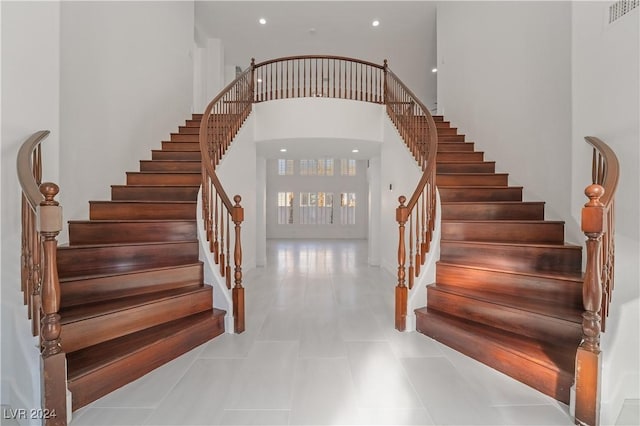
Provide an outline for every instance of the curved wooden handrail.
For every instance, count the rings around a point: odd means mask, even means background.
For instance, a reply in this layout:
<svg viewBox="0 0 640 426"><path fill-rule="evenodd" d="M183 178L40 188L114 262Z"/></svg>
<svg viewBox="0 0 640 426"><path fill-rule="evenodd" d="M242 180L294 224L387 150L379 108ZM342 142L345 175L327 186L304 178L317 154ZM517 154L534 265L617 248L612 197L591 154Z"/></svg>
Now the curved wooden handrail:
<svg viewBox="0 0 640 426"><path fill-rule="evenodd" d="M592 184L585 189L585 195L590 199L582 208L581 227L586 237L586 262L583 286L583 303L582 340L576 354L575 387L576 392L575 405L575 418L577 424L599 426L601 367L600 334L604 332L614 285L615 229L614 204L620 169L619 162L616 155L608 145L597 137L585 137L586 142L593 147L592 168Z"/></svg>
<svg viewBox="0 0 640 426"><path fill-rule="evenodd" d="M429 110L415 95L389 68L386 59L383 65L343 56L319 55L300 55L277 58L257 63L252 59L251 65L210 102L204 112L200 128L200 145L203 163L203 214L211 249L217 262L221 263L221 275L227 275L227 287L231 288L230 275L222 265L231 255L224 253L225 242L229 245L229 235L224 229L224 215L219 211L218 198L235 224L241 212L238 202L234 207L215 173L215 167L251 109L251 104L266 101L305 97L325 97L385 104L389 116L421 168L423 173L407 204L401 204L396 213L400 228L398 255L398 278L396 328L404 331L406 314L405 259L409 253L408 289L412 288L414 277L418 276L426 257L435 225L435 170L437 146L437 128ZM212 123L216 109L221 111L233 110L228 122L219 117L217 123ZM409 238L404 238L405 224L408 220ZM220 136L219 122L223 122L223 135ZM212 129L217 129L216 135L209 136L208 132L213 133ZM234 107L221 107L226 103ZM233 258L241 259L241 253ZM409 249L404 248L407 240ZM210 192L217 193L212 198Z"/></svg>
<svg viewBox="0 0 640 426"><path fill-rule="evenodd" d="M348 62L358 63L364 65L380 69L382 70L384 66L370 62L353 58L341 56L323 55L298 55L296 56L291 56L278 58L265 61L255 64L255 68L256 68L274 63L281 62L297 60L310 59L325 59L340 60Z"/></svg>
<svg viewBox="0 0 640 426"><path fill-rule="evenodd" d="M230 91L244 78L252 71L252 66L238 76L235 80L230 83L209 103L204 112L202 121L201 121L199 133L201 136L199 140L200 149L202 157L202 163L208 173L211 177L213 183L222 201L228 210L232 210L234 206L219 180L215 172L215 163L209 153L208 140L202 136L207 134L207 120L204 119L211 114L213 107L223 99L224 95Z"/></svg>
<svg viewBox="0 0 640 426"><path fill-rule="evenodd" d="M428 181L430 172L435 171L436 161L436 155L428 155L437 151L437 129L432 116L429 110L419 99L391 70L387 68L387 74L393 77L402 88L415 102L424 113L427 119L429 130L429 144L426 158L422 159L426 162L422 166L424 173L409 201L406 206L409 210L413 209L419 198L421 193Z"/></svg>
<svg viewBox="0 0 640 426"><path fill-rule="evenodd" d="M426 259L435 225L436 189L436 157L438 140L436 124L429 110L401 80L389 69L385 60L385 102L388 113L413 156L420 165L423 173L408 202L405 196L398 197L399 205L396 211L396 217L399 227L398 265L396 293L395 326L398 331L406 330L406 322L408 299L408 291L413 287L414 279L420 275L420 270ZM408 226L408 236L404 236ZM406 265L408 257L408 272Z"/></svg>
<svg viewBox="0 0 640 426"><path fill-rule="evenodd" d="M234 196L234 204L226 192L215 171L216 167L250 112L253 102L253 78L254 61L252 60L251 67L246 70L220 92L208 105L203 114L199 130L199 143L202 159L202 208L207 239L214 259L220 266L220 276L225 279L227 288L232 292L231 298L235 333L241 333L245 330L244 311L244 289L242 285L242 264L241 225L244 216L243 209L240 204L241 199L239 195ZM233 287L231 277L231 259L234 263ZM234 224L232 237L230 222ZM233 237L233 253L231 242Z"/></svg>
<svg viewBox="0 0 640 426"><path fill-rule="evenodd" d="M22 188L23 193L32 209L35 211L38 205L45 199L41 193L39 187L41 183L41 170L34 170L33 157L35 151L39 148L40 144L51 132L47 130L41 130L31 135L22 145L19 150L17 157L17 173L19 182Z"/></svg>
<svg viewBox="0 0 640 426"><path fill-rule="evenodd" d="M619 166L619 162L615 153L607 144L597 137L591 136L586 136L585 141L593 147L594 153L592 163L592 183L601 185L604 189L604 194L599 200L607 207L611 204L614 198L618 183L620 170ZM603 160L598 160L598 157Z"/></svg>

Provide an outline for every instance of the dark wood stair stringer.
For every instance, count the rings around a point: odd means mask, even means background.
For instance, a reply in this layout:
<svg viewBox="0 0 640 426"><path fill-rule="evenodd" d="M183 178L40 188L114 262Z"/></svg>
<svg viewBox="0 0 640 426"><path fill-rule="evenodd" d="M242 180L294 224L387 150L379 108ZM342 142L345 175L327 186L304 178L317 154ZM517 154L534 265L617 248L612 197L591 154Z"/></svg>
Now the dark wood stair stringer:
<svg viewBox="0 0 640 426"><path fill-rule="evenodd" d="M59 247L57 260L61 286L61 316L63 348L67 354L68 387L72 394L72 409L76 410L86 405L223 333L225 312L214 308L212 287L204 283L203 263L199 261L196 221L197 196L200 183L200 153L198 145L198 133L201 116L196 114L162 143L162 150L152 150L151 160L140 160L140 171L126 173L126 185L112 185L110 201L90 201L89 219L69 221L69 245Z"/></svg>
<svg viewBox="0 0 640 426"><path fill-rule="evenodd" d="M484 153L479 151L440 116L435 116L439 139L436 168L436 181L442 204L441 258L436 265L436 281L427 287L427 306L416 310L416 327L418 331L452 348L492 367L564 403L569 404L569 391L573 382L575 355L581 336L582 292L582 248L564 243L564 222L544 220L544 202L522 200L522 187L508 186L508 174L495 172L495 162L486 160Z"/></svg>

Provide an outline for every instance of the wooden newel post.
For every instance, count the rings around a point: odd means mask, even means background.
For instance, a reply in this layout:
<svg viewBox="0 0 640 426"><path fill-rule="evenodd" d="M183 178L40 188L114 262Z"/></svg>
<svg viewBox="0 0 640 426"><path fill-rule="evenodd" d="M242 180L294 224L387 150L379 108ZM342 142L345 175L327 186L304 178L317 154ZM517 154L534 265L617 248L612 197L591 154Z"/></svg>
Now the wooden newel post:
<svg viewBox="0 0 640 426"><path fill-rule="evenodd" d="M400 205L396 210L396 219L399 225L398 266L398 281L395 292L395 328L399 331L405 331L406 326L408 289L405 283L405 264L406 260L405 237L405 227L408 217L408 210L405 205L406 199L405 195L398 198Z"/></svg>
<svg viewBox="0 0 640 426"><path fill-rule="evenodd" d="M45 198L38 207L38 231L42 238L44 265L42 273L41 298L42 313L41 328L41 367L42 389L42 403L44 414L44 425L66 425L67 418L66 409L66 358L62 348L60 337L61 329L59 310L60 304L60 288L57 269L57 237L62 228L62 212L58 202L53 199L59 193L59 187L53 183L47 182L40 185L40 191Z"/></svg>
<svg viewBox="0 0 640 426"><path fill-rule="evenodd" d="M242 333L245 329L245 317L244 294L244 289L242 285L242 259L241 236L241 224L244 219L244 211L240 204L241 198L239 195L235 195L234 198L235 205L233 206L232 219L235 225L235 235L234 258L235 269L234 276L234 286L232 290L233 309L234 321L234 333Z"/></svg>
<svg viewBox="0 0 640 426"><path fill-rule="evenodd" d="M582 230L587 238L586 244L587 256L586 269L583 286L583 301L584 309L582 326L583 332L582 341L578 349L576 357L575 382L576 397L575 420L576 424L593 426L599 425L600 417L601 352L600 347L601 318L600 313L602 298L602 287L600 266L601 240L606 224L606 214L605 207L599 200L604 194L604 187L593 183L584 190L589 200L582 209Z"/></svg>

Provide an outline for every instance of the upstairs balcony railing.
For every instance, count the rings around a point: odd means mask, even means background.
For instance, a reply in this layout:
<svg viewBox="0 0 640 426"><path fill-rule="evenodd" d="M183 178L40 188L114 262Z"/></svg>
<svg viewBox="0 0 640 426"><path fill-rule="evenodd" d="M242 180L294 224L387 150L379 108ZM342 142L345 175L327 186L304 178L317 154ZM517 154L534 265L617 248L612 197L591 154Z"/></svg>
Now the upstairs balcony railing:
<svg viewBox="0 0 640 426"><path fill-rule="evenodd" d="M435 224L435 159L437 148L437 133L434 121L428 109L389 68L386 61L381 65L348 57L307 55L280 58L257 63L253 59L250 67L225 88L206 108L200 127L200 146L202 154L202 200L204 221L211 251L220 266L220 272L227 280L227 288L232 288L234 317L236 332L244 331L244 289L242 285L242 247L240 239L240 230L243 214L239 195L234 196L235 204L231 202L216 174L215 169L226 150L251 111L253 103L292 98L317 97L352 100L386 105L386 111L404 141L423 171L421 179L408 201L402 196L395 216L399 225L398 261L395 325L398 330L404 330L406 326L408 292L424 263ZM234 247L234 284L231 283L230 246ZM235 233L229 231L230 222L234 223ZM409 261L407 278L407 256ZM407 221L409 230L406 234Z"/></svg>

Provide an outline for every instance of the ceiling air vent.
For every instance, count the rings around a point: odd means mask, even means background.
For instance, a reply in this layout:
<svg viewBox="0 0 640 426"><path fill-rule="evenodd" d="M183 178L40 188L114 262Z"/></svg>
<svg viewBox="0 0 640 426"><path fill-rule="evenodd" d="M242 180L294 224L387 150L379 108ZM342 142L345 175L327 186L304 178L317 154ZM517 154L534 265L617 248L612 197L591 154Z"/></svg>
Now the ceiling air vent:
<svg viewBox="0 0 640 426"><path fill-rule="evenodd" d="M629 13L634 9L640 5L640 0L620 0L615 2L609 6L609 18L608 23L610 24L621 18L623 16Z"/></svg>

